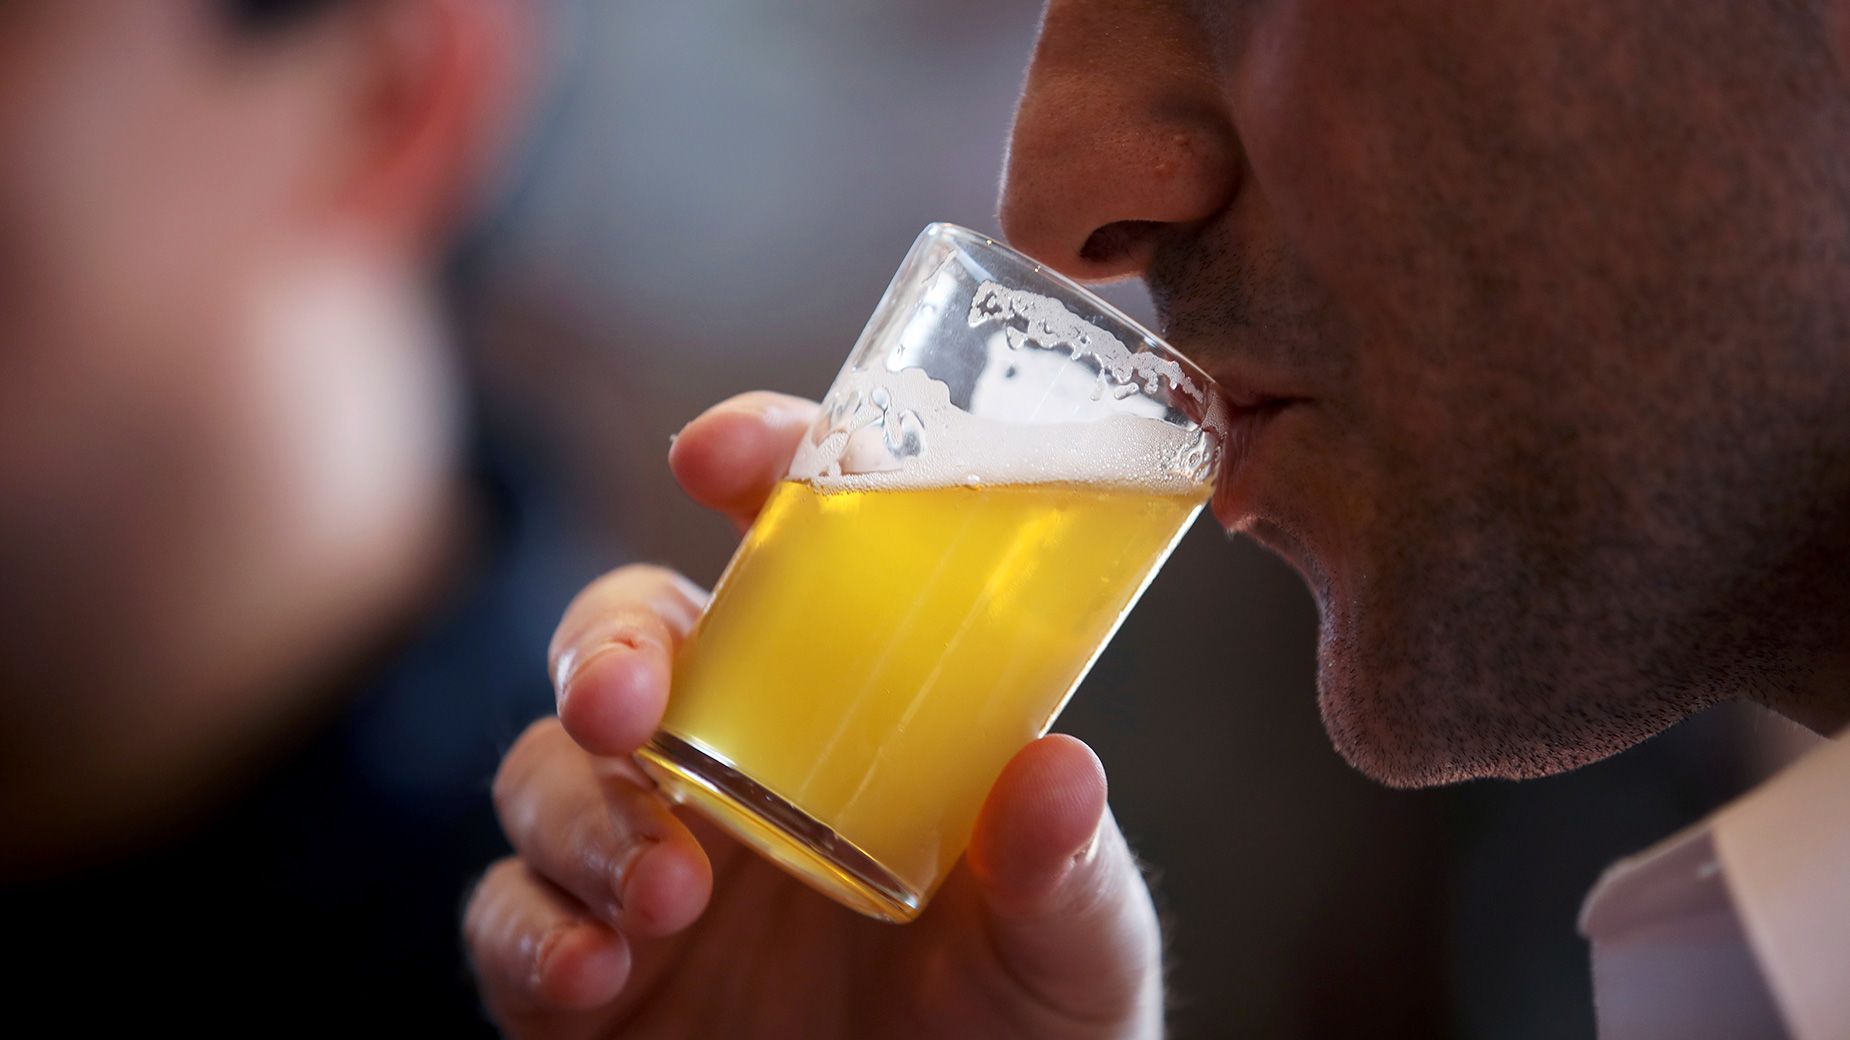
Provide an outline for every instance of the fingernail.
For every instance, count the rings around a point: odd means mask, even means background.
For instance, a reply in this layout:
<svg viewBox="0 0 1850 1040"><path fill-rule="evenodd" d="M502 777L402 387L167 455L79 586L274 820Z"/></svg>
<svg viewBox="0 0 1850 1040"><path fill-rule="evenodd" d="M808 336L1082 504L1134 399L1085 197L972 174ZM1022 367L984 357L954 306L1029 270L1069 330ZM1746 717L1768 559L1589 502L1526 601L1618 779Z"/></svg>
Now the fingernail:
<svg viewBox="0 0 1850 1040"><path fill-rule="evenodd" d="M623 644L606 641L600 641L589 646L581 644L567 649L559 657L554 679L556 697L561 700L567 696L572 680L592 662L615 650L623 648Z"/></svg>
<svg viewBox="0 0 1850 1040"><path fill-rule="evenodd" d="M543 934L536 944L532 961L530 984L536 992L541 989L549 961L560 942L566 934L578 924L574 921L566 921L554 925Z"/></svg>
<svg viewBox="0 0 1850 1040"><path fill-rule="evenodd" d="M552 679L556 695L563 697L570 678L577 668L581 649L575 645L564 649L556 658Z"/></svg>
<svg viewBox="0 0 1850 1040"><path fill-rule="evenodd" d="M639 837L613 866L611 872L611 884L615 899L612 921L616 923L616 914L620 914L629 902L627 888L633 875L633 869L646 853L658 844L658 840L645 834Z"/></svg>

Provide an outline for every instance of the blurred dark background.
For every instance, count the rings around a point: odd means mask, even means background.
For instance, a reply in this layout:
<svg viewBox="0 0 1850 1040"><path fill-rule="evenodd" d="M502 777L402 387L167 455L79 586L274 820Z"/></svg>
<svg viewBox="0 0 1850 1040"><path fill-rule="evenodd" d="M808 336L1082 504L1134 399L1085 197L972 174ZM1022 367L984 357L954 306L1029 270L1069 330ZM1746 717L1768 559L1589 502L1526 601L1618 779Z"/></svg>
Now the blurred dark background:
<svg viewBox="0 0 1850 1040"><path fill-rule="evenodd" d="M232 1016L227 987L300 1016L404 1013L431 1032L480 1027L455 939L462 889L502 847L488 804L488 776L521 725L549 709L545 638L575 587L625 560L661 560L711 584L736 541L729 525L683 498L664 465L669 436L705 406L750 388L814 395L825 389L912 238L933 219L990 230L1009 120L1039 15L1032 0L545 3L532 82L539 100L502 177L477 176L495 119L468 110L468 83L511 74L492 63L446 70L365 20L387 9L338 0L199 0L198 4L0 5L0 551L0 914L38 964L19 984L85 1014ZM1809 743L1789 725L1741 708L1712 713L1612 760L1555 780L1400 793L1369 783L1336 758L1316 717L1310 599L1284 565L1204 519L1186 538L1060 721L1106 761L1115 814L1145 861L1166 923L1178 1037L1589 1037L1594 1032L1586 950L1574 931L1579 902L1603 866L1694 821ZM292 222L326 176L374 164L354 211L306 233ZM424 286L460 213L487 212L448 265L450 332L431 319ZM105 959L114 1001L94 1008L63 993ZM468 30L490 35L525 22L481 3ZM253 317L235 306L282 293L295 307ZM1116 285L1106 295L1147 319L1140 289ZM184 981L204 975L223 984L207 1000Z"/></svg>

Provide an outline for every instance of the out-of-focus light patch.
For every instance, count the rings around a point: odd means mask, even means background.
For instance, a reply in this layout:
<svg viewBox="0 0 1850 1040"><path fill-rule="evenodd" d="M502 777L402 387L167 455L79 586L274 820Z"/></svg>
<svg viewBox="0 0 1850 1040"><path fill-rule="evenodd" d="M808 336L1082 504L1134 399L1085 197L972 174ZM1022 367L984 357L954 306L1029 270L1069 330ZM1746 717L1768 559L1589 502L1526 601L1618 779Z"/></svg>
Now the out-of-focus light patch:
<svg viewBox="0 0 1850 1040"><path fill-rule="evenodd" d="M243 506L260 512L253 523L284 529L274 544L294 546L304 558L337 561L341 565L296 573L280 593L301 599L303 606L340 595L344 583L403 580L403 570L389 556L408 525L417 525L446 491L458 436L457 377L438 331L409 303L418 296L357 252L313 257L278 273L254 309L241 389L248 440L235 457L252 489ZM277 595L275 585L255 586L252 594Z"/></svg>
<svg viewBox="0 0 1850 1040"><path fill-rule="evenodd" d="M750 4L636 4L588 6L581 27L594 58L566 111L558 147L530 192L535 204L520 234L547 255L551 275L582 286L568 295L602 302L604 319L619 327L674 328L679 351L734 357L769 330L807 330L846 353L841 323L858 324L875 306L879 285L921 227L935 218L992 228L998 152L1012 118L1014 73L1030 45L1038 4L948 2L914 18L871 13L861 0L825 0L796 9ZM950 67L999 69L998 77L946 75ZM865 276L851 281L828 276L845 264Z"/></svg>

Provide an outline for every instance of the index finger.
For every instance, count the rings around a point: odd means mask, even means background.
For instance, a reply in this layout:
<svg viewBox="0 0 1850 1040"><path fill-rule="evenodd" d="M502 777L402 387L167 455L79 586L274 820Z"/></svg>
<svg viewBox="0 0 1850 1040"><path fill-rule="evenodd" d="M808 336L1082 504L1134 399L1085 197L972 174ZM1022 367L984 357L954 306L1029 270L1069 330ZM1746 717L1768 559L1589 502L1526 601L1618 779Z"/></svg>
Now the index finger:
<svg viewBox="0 0 1850 1040"><path fill-rule="evenodd" d="M707 410L677 433L669 453L670 468L693 500L722 512L742 529L750 524L779 480L784 476L800 440L816 418L818 405L802 398L765 391L755 391L735 396Z"/></svg>

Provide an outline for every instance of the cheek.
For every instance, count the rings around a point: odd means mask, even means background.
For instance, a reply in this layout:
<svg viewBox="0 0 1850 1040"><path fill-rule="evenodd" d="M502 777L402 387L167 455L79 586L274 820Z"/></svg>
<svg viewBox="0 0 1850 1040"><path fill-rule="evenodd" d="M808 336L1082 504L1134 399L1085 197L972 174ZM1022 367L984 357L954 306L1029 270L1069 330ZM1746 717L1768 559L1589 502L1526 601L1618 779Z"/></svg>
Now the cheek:
<svg viewBox="0 0 1850 1040"><path fill-rule="evenodd" d="M1353 250L1358 232L1368 232L1355 224L1373 193L1364 190L1367 170L1378 166L1368 136L1359 131L1363 121L1339 70L1330 67L1326 57L1344 41L1329 39L1330 27L1320 25L1312 5L1282 4L1256 28L1231 99L1236 123L1256 182L1261 185L1284 233L1304 259L1320 269L1340 265L1344 245Z"/></svg>
<svg viewBox="0 0 1850 1040"><path fill-rule="evenodd" d="M84 173L47 178L18 168L0 171L0 298L9 302L0 311L0 478L8 482L50 479L44 468L69 464L56 460L71 453L98 456L130 434L146 437L152 415L178 434L198 411L196 398L211 386L233 293L218 260L191 248L165 248L168 236L149 227L159 221Z"/></svg>
<svg viewBox="0 0 1850 1040"><path fill-rule="evenodd" d="M1228 96L1255 181L1260 184L1290 250L1363 333L1378 337L1425 326L1434 310L1451 306L1446 287L1457 282L1437 241L1430 199L1461 194L1441 183L1451 127L1445 86L1425 63L1430 53L1445 46L1445 32L1425 26L1420 5L1382 1L1305 3L1271 4L1255 29Z"/></svg>
<svg viewBox="0 0 1850 1040"><path fill-rule="evenodd" d="M254 251L276 221L275 177L255 126L262 123L252 91L226 74L196 26L165 4L145 4L82 19L49 33L35 60L0 76L0 247L32 281L28 306L43 334L109 362L94 369L144 363L122 345L196 324L226 290L225 280L250 267Z"/></svg>
<svg viewBox="0 0 1850 1040"><path fill-rule="evenodd" d="M19 305L0 308L0 527L5 528L0 565L22 574L21 584L0 597L54 602L66 592L98 594L167 557L219 496L214 468L233 432L226 417L235 388L225 386L235 353L230 308L238 293L221 267L191 248L162 248L169 236L141 221L132 194L85 170L64 177L40 176L11 163L8 149L0 177L0 296L11 296Z"/></svg>
<svg viewBox="0 0 1850 1040"><path fill-rule="evenodd" d="M1387 531L1393 502L1447 496L1471 467L1470 455L1504 437L1497 417L1525 388L1484 370L1471 356L1491 346L1469 328L1471 281L1446 230L1451 223L1472 223L1472 191L1452 158L1458 143L1447 138L1456 102L1433 70L1450 37L1422 5L1382 0L1269 4L1254 30L1229 96L1255 182L1263 191L1269 224L1318 303L1322 351L1341 355L1341 379L1317 432L1323 441L1306 445L1306 471L1319 474L1318 503L1343 529L1323 532L1326 552L1352 557L1353 570L1390 543L1417 533Z"/></svg>
<svg viewBox="0 0 1850 1040"><path fill-rule="evenodd" d="M109 459L166 444L183 446L214 410L200 406L222 364L240 281L255 259L252 210L233 163L216 147L212 98L185 66L198 58L158 32L128 41L73 31L0 79L0 347L0 490L16 494L105 480Z"/></svg>

